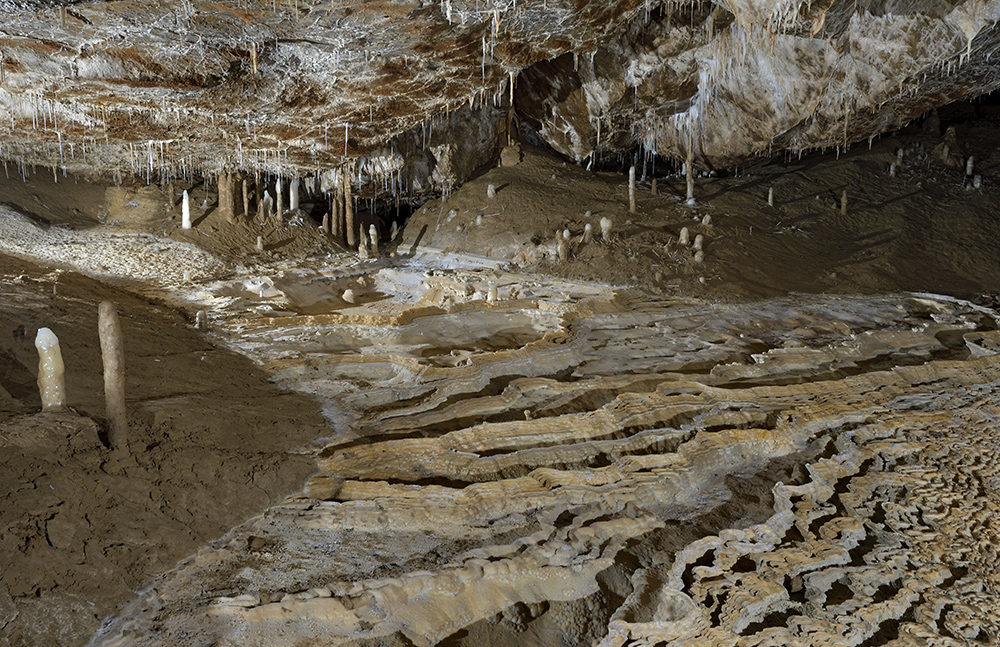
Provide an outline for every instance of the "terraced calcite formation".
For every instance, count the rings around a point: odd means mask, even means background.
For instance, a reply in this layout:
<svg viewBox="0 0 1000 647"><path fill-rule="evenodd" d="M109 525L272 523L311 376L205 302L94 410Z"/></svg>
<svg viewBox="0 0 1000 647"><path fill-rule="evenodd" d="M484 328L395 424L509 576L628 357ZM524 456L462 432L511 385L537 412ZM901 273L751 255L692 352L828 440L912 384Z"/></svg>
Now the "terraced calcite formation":
<svg viewBox="0 0 1000 647"><path fill-rule="evenodd" d="M486 305L480 293L499 277L483 270L432 272L422 280L439 304L406 300L407 283L395 268L359 276L361 267L334 275L283 277L288 292L350 281L398 294L320 315L251 318L237 299L222 327L259 356L279 380L295 380L318 393L341 392L341 433L317 451L319 470L299 494L230 532L156 581L91 643L95 645L470 645L474 644L621 645L875 645L996 643L1000 619L996 550L998 493L995 457L1000 436L1000 333L994 313L967 303L914 294L871 298L804 296L731 306L682 301L651 303L622 299L597 286L541 285L512 275L499 292L518 286L520 298ZM462 322L496 320L508 316L512 326L477 339ZM444 329L460 353L439 344Z"/></svg>
<svg viewBox="0 0 1000 647"><path fill-rule="evenodd" d="M164 0L0 2L0 158L81 172L139 176L153 182L238 171L323 177L324 191L338 185L339 167L352 175L356 194L368 197L446 191L495 157L511 135L538 138L573 160L649 151L681 160L690 155L702 170L729 165L763 152L844 145L894 129L937 106L992 91L1000 82L993 55L1000 43L1000 4L989 0L886 2L725 0L344 0L334 3L305 0L236 1Z"/></svg>

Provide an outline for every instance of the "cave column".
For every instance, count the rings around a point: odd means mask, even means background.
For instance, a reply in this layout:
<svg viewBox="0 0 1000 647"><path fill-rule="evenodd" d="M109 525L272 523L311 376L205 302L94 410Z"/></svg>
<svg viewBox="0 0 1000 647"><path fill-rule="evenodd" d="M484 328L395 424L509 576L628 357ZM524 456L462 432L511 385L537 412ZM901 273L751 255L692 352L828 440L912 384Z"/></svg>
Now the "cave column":
<svg viewBox="0 0 1000 647"><path fill-rule="evenodd" d="M352 250L357 248L358 242L352 201L351 182L351 170L348 164L342 167L342 184L344 188L344 221L347 247Z"/></svg>
<svg viewBox="0 0 1000 647"><path fill-rule="evenodd" d="M343 207L343 187L339 185L336 190L334 198L331 205L331 234L339 243L344 244L343 233L344 228L343 223L344 210Z"/></svg>

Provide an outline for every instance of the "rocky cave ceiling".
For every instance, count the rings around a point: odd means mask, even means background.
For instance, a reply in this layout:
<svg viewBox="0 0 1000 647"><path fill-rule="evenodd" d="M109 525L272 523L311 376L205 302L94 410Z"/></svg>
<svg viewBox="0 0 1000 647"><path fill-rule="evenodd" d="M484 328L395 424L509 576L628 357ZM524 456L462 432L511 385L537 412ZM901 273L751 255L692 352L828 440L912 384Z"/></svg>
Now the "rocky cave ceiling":
<svg viewBox="0 0 1000 647"><path fill-rule="evenodd" d="M75 172L140 176L152 182L199 172L244 171L325 176L327 188L342 176L331 171L349 163L361 195L445 191L497 156L512 127L523 137L538 137L562 155L577 161L639 151L680 159L690 154L699 169L723 168L762 153L843 145L893 130L936 106L992 91L1000 82L993 55L1000 44L1000 2L993 0L725 0L714 2L643 0L250 0L215 2L199 0L40 2L1 0L0 5L0 158Z"/></svg>

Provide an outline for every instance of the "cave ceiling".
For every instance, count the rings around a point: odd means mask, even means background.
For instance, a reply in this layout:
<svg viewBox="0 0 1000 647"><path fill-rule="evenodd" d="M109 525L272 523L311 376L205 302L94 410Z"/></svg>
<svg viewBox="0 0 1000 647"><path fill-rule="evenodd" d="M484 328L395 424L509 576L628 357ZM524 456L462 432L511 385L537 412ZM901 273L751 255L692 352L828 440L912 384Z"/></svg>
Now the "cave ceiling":
<svg viewBox="0 0 1000 647"><path fill-rule="evenodd" d="M0 158L78 172L136 176L152 180L226 171L329 175L326 185L339 180L330 170L348 164L367 193L444 191L494 159L510 136L538 138L566 157L585 164L591 157L644 152L693 161L702 170L730 166L762 153L844 145L899 128L934 107L994 90L1000 83L994 55L1000 43L1000 2L985 0L722 0L715 2L640 0L370 0L160 1L110 0L99 2L0 2Z"/></svg>

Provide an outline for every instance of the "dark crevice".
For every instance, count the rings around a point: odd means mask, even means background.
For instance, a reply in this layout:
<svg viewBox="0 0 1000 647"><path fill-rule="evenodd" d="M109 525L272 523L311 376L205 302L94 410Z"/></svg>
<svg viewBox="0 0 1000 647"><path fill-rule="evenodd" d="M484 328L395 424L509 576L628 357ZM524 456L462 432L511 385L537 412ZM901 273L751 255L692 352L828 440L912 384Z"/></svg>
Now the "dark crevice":
<svg viewBox="0 0 1000 647"><path fill-rule="evenodd" d="M798 615L795 611L786 611L782 612L773 612L764 617L762 620L756 623L751 623L739 633L743 636L750 636L768 628L779 627L787 627L788 620L792 617Z"/></svg>
<svg viewBox="0 0 1000 647"><path fill-rule="evenodd" d="M695 579L694 572L694 568L701 566L710 566L714 563L715 555L715 549L710 549L703 554L695 561L687 566L682 576L682 580L685 590L690 590L694 583Z"/></svg>

